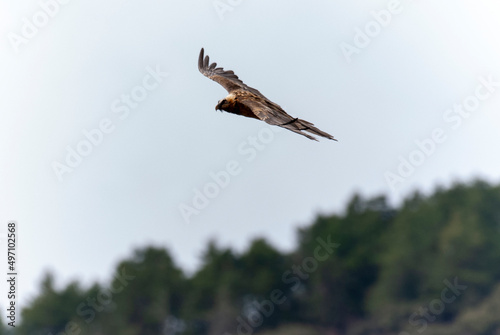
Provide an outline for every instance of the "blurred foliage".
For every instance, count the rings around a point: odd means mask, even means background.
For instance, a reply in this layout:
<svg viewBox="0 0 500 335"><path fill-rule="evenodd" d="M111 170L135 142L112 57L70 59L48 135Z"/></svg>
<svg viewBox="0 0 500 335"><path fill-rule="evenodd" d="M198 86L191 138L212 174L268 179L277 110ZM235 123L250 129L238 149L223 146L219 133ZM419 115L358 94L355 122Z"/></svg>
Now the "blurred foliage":
<svg viewBox="0 0 500 335"><path fill-rule="evenodd" d="M312 225L299 229L297 249L289 253L279 252L263 238L254 240L246 251L239 254L228 248L220 248L215 241L209 242L202 256L202 264L197 272L188 277L174 261L167 249L152 247L136 250L130 258L122 261L114 271L113 278L106 286L96 285L84 290L76 281L59 290L54 288L54 278L48 273L42 283L39 295L22 312L22 324L15 329L15 334L31 335L108 334L138 335L161 334L223 335L260 333L265 334L417 334L500 335L500 197L500 188L480 181L469 184L457 184L449 189L439 189L427 197L417 192L405 200L398 208L391 208L383 196L365 199L358 195L353 196L342 215L319 216ZM0 328L0 334L13 331Z"/></svg>

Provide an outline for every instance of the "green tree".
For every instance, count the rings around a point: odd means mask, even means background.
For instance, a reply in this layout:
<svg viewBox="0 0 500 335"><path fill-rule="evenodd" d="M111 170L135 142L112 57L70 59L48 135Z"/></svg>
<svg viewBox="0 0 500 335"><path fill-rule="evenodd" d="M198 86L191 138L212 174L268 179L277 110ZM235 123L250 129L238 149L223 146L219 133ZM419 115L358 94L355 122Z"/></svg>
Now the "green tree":
<svg viewBox="0 0 500 335"><path fill-rule="evenodd" d="M290 303L286 301L282 304L274 304L270 295L276 290L286 295L289 287L283 280L283 275L288 268L289 270L291 263L290 258L282 254L268 243L264 238L254 239L247 251L240 256L238 264L239 273L241 278L239 287L238 287L241 305L243 314L259 313L262 318L262 326L259 326L258 330L269 327L273 327L287 318L289 313ZM263 313L263 308L267 309Z"/></svg>
<svg viewBox="0 0 500 335"><path fill-rule="evenodd" d="M237 302L237 297L236 293L240 284L240 277L238 273L237 257L234 254L231 249L227 249L219 248L214 241L210 241L205 252L202 254L202 265L199 271L195 273L188 283L190 289L185 306L184 313L185 317L190 320L188 331L194 334L221 334L224 332L232 332L236 327L236 320L240 307Z"/></svg>
<svg viewBox="0 0 500 335"><path fill-rule="evenodd" d="M387 205L385 197L380 197L367 201L356 195L351 199L344 216L319 217L311 227L303 229L299 232L299 249L295 257L297 265L306 257L315 256L315 250L319 247L318 238L331 241L340 245L325 261L318 261L318 268L310 274L309 278L303 281L304 285L304 290L299 296L301 303L298 317L303 316L304 320L340 329L344 329L350 321L363 317L365 310L365 300L369 289L377 279L379 270L378 261L378 255L384 247L382 235L391 227L394 211Z"/></svg>
<svg viewBox="0 0 500 335"><path fill-rule="evenodd" d="M76 282L71 283L65 288L59 291L54 288L54 278L52 274L48 273L42 281L40 294L33 301L30 306L23 309L21 314L23 322L16 330L16 334L25 335L39 335L56 334L60 332L64 332L70 329L81 329L81 320L77 314L76 308L86 298L86 294Z"/></svg>
<svg viewBox="0 0 500 335"><path fill-rule="evenodd" d="M461 309L478 303L490 293L494 284L500 280L499 268L492 265L500 263L500 245L498 241L498 224L500 217L500 188L492 187L479 180L470 185L456 184L449 190L437 190L432 196L424 197L417 193L406 200L399 212L389 233L385 249L382 254L380 279L374 289L369 302L370 308L375 314L384 314L391 310L399 310L404 320L419 307L439 297L445 287L444 280L453 281L456 276L459 283L468 286L467 291L454 303L446 306L445 311L438 316L441 321L452 321Z"/></svg>
<svg viewBox="0 0 500 335"><path fill-rule="evenodd" d="M166 249L150 247L144 249L136 250L132 258L122 262L117 266L111 285L117 292L113 297L115 308L112 318L109 322L112 327L108 332L134 335L138 334L145 335L162 333L166 322L170 316L179 317L186 292L185 276L181 270L177 267Z"/></svg>

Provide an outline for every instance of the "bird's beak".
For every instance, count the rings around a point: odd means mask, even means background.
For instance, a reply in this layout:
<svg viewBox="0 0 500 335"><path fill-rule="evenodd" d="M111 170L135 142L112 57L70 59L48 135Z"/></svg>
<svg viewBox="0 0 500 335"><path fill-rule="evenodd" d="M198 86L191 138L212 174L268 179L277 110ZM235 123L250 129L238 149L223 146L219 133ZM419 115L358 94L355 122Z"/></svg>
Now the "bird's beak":
<svg viewBox="0 0 500 335"><path fill-rule="evenodd" d="M219 110L222 111L221 105L222 107L222 102L220 102L216 105L215 110Z"/></svg>

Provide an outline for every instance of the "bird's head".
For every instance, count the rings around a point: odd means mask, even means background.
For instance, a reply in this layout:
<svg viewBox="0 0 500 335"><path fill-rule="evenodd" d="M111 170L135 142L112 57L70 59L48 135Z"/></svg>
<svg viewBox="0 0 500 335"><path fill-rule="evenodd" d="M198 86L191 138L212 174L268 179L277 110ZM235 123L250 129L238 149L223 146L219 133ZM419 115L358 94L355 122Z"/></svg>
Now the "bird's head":
<svg viewBox="0 0 500 335"><path fill-rule="evenodd" d="M228 103L226 99L222 99L218 101L218 103L215 108L217 110L221 110L219 111L225 110L228 105Z"/></svg>

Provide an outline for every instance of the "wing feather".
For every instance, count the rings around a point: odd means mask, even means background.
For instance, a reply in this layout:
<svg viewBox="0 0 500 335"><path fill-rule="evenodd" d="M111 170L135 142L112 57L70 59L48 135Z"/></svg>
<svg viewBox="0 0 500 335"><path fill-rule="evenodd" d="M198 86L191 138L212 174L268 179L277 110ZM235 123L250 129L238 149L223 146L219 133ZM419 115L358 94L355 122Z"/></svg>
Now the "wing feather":
<svg viewBox="0 0 500 335"><path fill-rule="evenodd" d="M202 48L199 55L198 66L200 72L205 76L213 80L218 83L222 86L230 93L234 91L239 89L247 91L255 94L265 99L265 96L257 90L244 84L233 71L227 69L227 71L220 67L216 68L217 63L210 64L209 56L204 56L204 48Z"/></svg>
<svg viewBox="0 0 500 335"><path fill-rule="evenodd" d="M317 128L310 122L298 118L294 118L288 114L278 105L266 99L266 101L260 101L249 97L244 99L239 98L239 103L246 105L259 119L269 124L279 126L304 136L312 140L317 140L316 138L310 135L311 134L337 141L333 136Z"/></svg>

